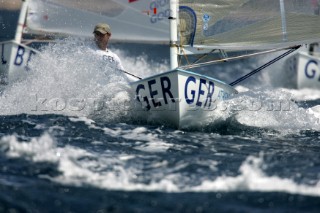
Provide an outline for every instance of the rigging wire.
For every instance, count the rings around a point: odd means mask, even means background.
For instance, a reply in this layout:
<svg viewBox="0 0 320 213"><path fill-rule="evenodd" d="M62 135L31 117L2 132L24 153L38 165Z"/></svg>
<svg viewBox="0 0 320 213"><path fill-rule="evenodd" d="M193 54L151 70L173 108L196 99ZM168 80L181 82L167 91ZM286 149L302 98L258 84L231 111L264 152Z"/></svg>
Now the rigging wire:
<svg viewBox="0 0 320 213"><path fill-rule="evenodd" d="M255 56L271 53L276 52L283 50L286 50L291 49L296 47L296 46L294 47L280 48L268 50L267 51L263 51L255 53L248 54L239 56L232 57L215 60L210 61L201 63L194 64L181 66L178 68L183 69L189 69L198 67L205 66L222 62L226 62L236 60L250 57Z"/></svg>
<svg viewBox="0 0 320 213"><path fill-rule="evenodd" d="M134 77L140 80L142 79L142 78L133 74L129 72L124 70L118 69L120 71L124 73Z"/></svg>
<svg viewBox="0 0 320 213"><path fill-rule="evenodd" d="M301 45L299 45L297 46L286 48L274 49L266 51L259 52L257 53L249 54L242 56L233 57L216 60L202 63L188 65L179 67L179 68L184 69L186 68L184 67L190 67L195 68L193 67L203 66L215 63L222 62L239 59L242 58L254 56L264 54L285 50L289 49L290 50L272 60L258 68L252 71L244 76L241 77L235 81L229 84L229 85L233 86L244 80L257 73L284 57L295 51L301 47ZM142 78L126 71L124 70L118 70L132 76L141 80Z"/></svg>
<svg viewBox="0 0 320 213"><path fill-rule="evenodd" d="M274 63L286 56L290 54L295 51L301 47L301 45L297 45L299 46L291 47L291 49L290 50L277 57L270 61L258 68L245 75L241 77L229 84L231 86L233 86L248 78L253 75L257 73Z"/></svg>
<svg viewBox="0 0 320 213"><path fill-rule="evenodd" d="M216 49L213 49L213 50L207 53L202 55L202 56L198 58L193 62L192 61L191 65L195 64L209 55L213 53Z"/></svg>

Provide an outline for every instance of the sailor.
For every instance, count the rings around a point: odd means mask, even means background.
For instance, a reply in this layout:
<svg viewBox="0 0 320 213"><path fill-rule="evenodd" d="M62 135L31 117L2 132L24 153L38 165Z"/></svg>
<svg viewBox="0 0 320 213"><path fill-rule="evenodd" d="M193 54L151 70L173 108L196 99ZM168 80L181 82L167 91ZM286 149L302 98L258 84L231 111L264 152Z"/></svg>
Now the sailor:
<svg viewBox="0 0 320 213"><path fill-rule="evenodd" d="M102 59L106 61L116 68L121 70L125 70L124 69L121 62L119 57L114 53L107 48L108 42L111 36L111 29L109 25L105 23L98 23L94 28L93 35L94 33L94 40L96 45L95 49L97 54L101 55Z"/></svg>

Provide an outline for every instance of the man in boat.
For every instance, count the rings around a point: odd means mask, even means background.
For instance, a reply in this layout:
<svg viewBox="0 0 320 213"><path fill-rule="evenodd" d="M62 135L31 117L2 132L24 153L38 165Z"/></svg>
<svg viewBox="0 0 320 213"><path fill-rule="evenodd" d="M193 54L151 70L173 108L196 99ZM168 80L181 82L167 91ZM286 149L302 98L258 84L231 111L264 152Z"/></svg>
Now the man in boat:
<svg viewBox="0 0 320 213"><path fill-rule="evenodd" d="M121 62L119 57L114 53L107 48L108 42L111 36L111 29L109 25L105 23L98 23L94 28L93 35L94 33L94 40L96 45L95 49L98 54L102 56L102 59L106 61L116 68L121 70L125 70L124 69Z"/></svg>

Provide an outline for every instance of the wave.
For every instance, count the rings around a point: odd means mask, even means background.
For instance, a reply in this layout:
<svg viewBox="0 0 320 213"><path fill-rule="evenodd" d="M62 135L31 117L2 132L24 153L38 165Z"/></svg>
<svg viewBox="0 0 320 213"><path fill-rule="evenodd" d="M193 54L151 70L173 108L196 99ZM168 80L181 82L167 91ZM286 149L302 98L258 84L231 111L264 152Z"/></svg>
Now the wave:
<svg viewBox="0 0 320 213"><path fill-rule="evenodd" d="M59 172L57 176L53 177L49 176L40 176L60 184L75 186L90 186L103 189L111 190L134 191L153 191L181 193L186 192L279 192L320 197L320 181L310 184L297 183L293 180L289 178L282 178L275 175L269 176L262 170L265 166L263 152L258 156L250 155L244 160L240 166L238 175L231 176L225 175L221 175L215 178L210 178L210 176L198 178L198 184L188 180L189 177L184 175L183 168L188 166L187 160L184 164L178 162L173 167L165 161L153 161L150 155L146 156L133 154L117 153L110 151L97 154L92 151L71 145L59 146L53 137L46 133L38 138L33 138L28 142L19 141L16 136L10 136L2 137L0 141L0 149L9 158L21 158L35 163L42 162L55 163ZM143 172L144 166L129 163L131 159L141 158L146 160L154 170L153 174L148 181L138 178ZM128 137L140 137L142 141L144 140L158 144L157 137L149 134L147 130L143 129L137 129L126 135ZM163 141L161 145L152 147L152 144L140 146L145 152L164 151L170 147L170 143ZM217 162L211 161L203 161L203 165L211 165L213 170L217 170ZM120 131L113 132L109 129L104 130L109 134L120 135L124 133ZM192 175L197 175L197 172Z"/></svg>

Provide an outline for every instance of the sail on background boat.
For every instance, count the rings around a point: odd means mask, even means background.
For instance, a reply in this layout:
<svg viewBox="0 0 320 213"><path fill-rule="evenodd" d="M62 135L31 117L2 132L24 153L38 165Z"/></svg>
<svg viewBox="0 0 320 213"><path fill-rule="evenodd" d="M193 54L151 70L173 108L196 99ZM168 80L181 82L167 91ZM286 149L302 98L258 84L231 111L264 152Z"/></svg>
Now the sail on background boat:
<svg viewBox="0 0 320 213"><path fill-rule="evenodd" d="M97 23L106 22L112 27L112 41L117 40L123 42L164 43L169 41L169 24L167 21L169 14L169 5L168 1L162 1L154 4L147 0L141 0L132 2L125 0L119 0L115 1L111 0L95 0L91 1L81 0L29 0L29 9L27 23L27 31L30 33L50 34L49 33L92 37L92 32L93 28ZM156 15L152 11L149 15L143 11L154 9L152 8L156 8Z"/></svg>

